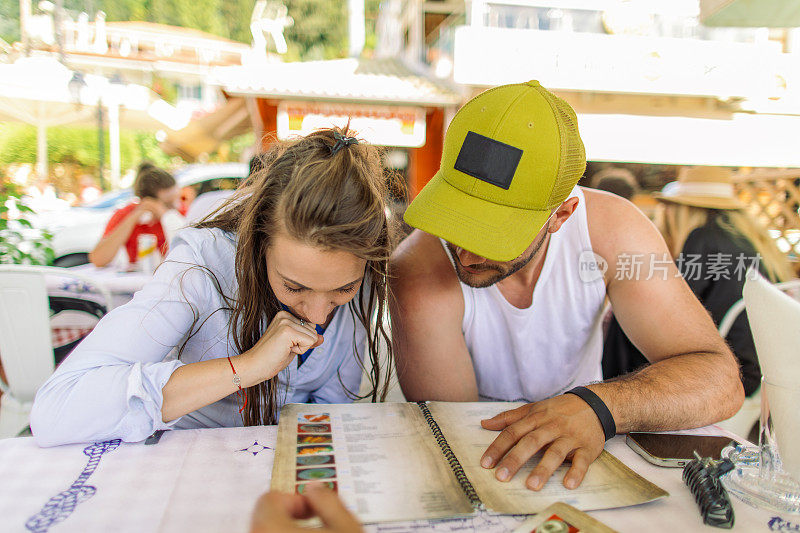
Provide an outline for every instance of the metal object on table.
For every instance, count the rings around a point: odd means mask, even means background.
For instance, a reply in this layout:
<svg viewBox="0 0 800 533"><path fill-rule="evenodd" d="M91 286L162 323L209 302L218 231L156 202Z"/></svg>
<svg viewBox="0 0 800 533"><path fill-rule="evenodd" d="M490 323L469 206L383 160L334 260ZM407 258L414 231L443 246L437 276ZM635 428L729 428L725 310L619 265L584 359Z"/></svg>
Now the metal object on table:
<svg viewBox="0 0 800 533"><path fill-rule="evenodd" d="M146 445L154 445L158 443L163 435L167 430L163 429L160 429L155 431L152 435L147 438L144 443Z"/></svg>
<svg viewBox="0 0 800 533"><path fill-rule="evenodd" d="M691 461L684 467L682 478L691 491L699 507L704 523L716 527L729 529L733 527L735 519L732 504L725 488L719 478L734 468L733 462L728 459L716 460L701 457L695 451L695 459Z"/></svg>

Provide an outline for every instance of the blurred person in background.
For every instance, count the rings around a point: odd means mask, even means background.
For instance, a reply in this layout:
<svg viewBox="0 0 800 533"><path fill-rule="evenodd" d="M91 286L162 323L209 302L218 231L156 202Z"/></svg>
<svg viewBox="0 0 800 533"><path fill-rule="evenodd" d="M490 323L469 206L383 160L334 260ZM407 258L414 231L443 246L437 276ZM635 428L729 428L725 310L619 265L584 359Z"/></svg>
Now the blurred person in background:
<svg viewBox="0 0 800 533"><path fill-rule="evenodd" d="M787 281L793 275L786 256L780 252L765 228L746 212L743 205L735 195L729 169L720 167L686 167L677 181L669 183L655 196L659 203L655 222L688 285L711 315L717 327L731 307L741 298L747 268L755 264L762 274L773 282ZM612 318L605 341L603 357L603 376L607 379L626 374L647 364L647 360L625 335L616 319ZM742 312L736 320L726 338L740 365L745 394L749 397L759 389L761 373L746 313Z"/></svg>
<svg viewBox="0 0 800 533"><path fill-rule="evenodd" d="M43 177L37 177L33 184L26 189L26 194L33 199L55 200L57 198L57 194L55 188L52 183L50 183L48 179Z"/></svg>
<svg viewBox="0 0 800 533"><path fill-rule="evenodd" d="M78 202L80 204L86 204L96 200L102 195L102 190L97 185L93 176L85 174L80 179L79 186L80 186Z"/></svg>
<svg viewBox="0 0 800 533"><path fill-rule="evenodd" d="M594 174L590 181L589 187L595 189L610 192L628 200L632 201L635 195L639 193L640 188L633 173L627 169L616 167L610 167L599 171Z"/></svg>
<svg viewBox="0 0 800 533"><path fill-rule="evenodd" d="M113 261L121 247L125 248L130 264L136 264L138 257L138 239L140 235L150 234L156 237L156 245L164 257L167 252L167 242L161 220L165 213L178 207L180 192L173 175L145 161L139 168L133 187L134 193L138 199L116 211L108 222L102 238L89 255L91 263L99 267L106 266Z"/></svg>
<svg viewBox="0 0 800 533"><path fill-rule="evenodd" d="M67 206L66 202L58 198L58 194L53 184L46 177L38 177L31 186L27 187L25 191L26 198L25 203L36 212L56 210Z"/></svg>

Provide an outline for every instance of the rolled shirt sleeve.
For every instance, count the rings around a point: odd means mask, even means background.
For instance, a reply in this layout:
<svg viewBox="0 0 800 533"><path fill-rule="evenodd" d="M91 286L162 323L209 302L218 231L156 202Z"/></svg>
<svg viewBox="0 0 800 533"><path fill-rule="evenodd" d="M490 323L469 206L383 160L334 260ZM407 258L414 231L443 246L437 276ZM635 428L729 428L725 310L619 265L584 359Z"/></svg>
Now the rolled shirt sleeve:
<svg viewBox="0 0 800 533"><path fill-rule="evenodd" d="M37 393L30 418L32 431L38 444L45 446L119 438L127 442L141 441L158 429L170 428L178 419L166 423L162 421L162 389L174 371L183 363L170 356L218 305L214 295L218 293L208 273L198 266L203 264L199 251L179 234L166 260L157 270L152 280L128 303L116 309L101 319L93 331L60 366Z"/></svg>

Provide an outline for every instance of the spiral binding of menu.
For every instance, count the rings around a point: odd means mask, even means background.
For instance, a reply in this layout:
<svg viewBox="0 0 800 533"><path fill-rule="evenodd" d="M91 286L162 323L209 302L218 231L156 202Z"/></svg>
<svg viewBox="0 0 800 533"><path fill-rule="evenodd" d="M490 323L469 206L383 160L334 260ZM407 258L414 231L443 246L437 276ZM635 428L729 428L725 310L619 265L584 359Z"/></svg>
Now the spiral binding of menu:
<svg viewBox="0 0 800 533"><path fill-rule="evenodd" d="M437 443L463 491L469 500L473 508L479 510L483 510L484 506L471 483L465 473L459 461L456 457L425 402L417 402L420 409L432 432Z"/></svg>

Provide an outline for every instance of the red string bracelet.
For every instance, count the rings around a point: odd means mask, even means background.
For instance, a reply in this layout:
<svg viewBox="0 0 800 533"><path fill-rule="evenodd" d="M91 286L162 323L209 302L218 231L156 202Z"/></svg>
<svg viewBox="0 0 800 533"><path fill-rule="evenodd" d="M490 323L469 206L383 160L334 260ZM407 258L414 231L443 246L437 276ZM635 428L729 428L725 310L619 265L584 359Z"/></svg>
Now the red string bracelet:
<svg viewBox="0 0 800 533"><path fill-rule="evenodd" d="M246 395L242 389L241 384L241 379L237 373L235 369L229 356L227 356L230 365L233 373L233 383L240 389L236 392L237 396L243 402L238 412L241 414L247 404L247 399Z"/></svg>

